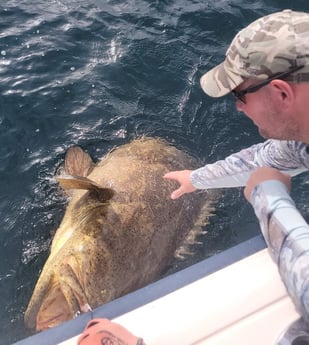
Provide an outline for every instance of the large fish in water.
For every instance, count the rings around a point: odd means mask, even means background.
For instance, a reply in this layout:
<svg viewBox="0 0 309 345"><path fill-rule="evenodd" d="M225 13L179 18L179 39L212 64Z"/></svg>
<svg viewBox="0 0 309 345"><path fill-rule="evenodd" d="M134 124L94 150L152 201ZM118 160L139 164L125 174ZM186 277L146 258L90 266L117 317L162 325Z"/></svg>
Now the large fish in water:
<svg viewBox="0 0 309 345"><path fill-rule="evenodd" d="M72 318L80 312L86 312L116 298L146 285L159 277L171 261L176 250L196 224L202 209L206 210L205 221L211 212L212 193L194 193L173 201L169 197L176 186L175 182L163 179L163 175L169 171L196 167L196 160L160 139L142 138L120 147L109 153L96 166L88 155L79 147L74 147L68 150L65 160L65 175L56 177L63 189L72 191L71 199L63 219L53 239L50 255L44 266L33 293L25 314L25 322L27 327L38 330L47 329Z"/></svg>

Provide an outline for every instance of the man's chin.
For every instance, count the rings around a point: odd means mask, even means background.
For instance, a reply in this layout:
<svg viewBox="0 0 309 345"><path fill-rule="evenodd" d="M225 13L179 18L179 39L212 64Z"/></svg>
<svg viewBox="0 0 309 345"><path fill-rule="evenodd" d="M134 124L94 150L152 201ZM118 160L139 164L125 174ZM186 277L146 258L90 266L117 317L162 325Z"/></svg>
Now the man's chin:
<svg viewBox="0 0 309 345"><path fill-rule="evenodd" d="M269 133L268 131L261 129L259 129L259 132L260 136L264 138L264 139L268 139L283 140L287 140L287 138Z"/></svg>
<svg viewBox="0 0 309 345"><path fill-rule="evenodd" d="M263 139L268 139L273 138L274 140L274 137L270 136L269 133L264 130L259 128L259 130L258 130L261 137L265 138Z"/></svg>

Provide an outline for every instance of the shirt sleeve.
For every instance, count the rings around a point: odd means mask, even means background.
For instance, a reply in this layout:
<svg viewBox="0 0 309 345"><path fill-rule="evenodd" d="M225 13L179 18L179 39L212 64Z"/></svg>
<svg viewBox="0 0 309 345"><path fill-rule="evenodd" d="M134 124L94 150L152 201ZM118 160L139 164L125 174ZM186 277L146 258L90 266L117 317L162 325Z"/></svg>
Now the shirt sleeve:
<svg viewBox="0 0 309 345"><path fill-rule="evenodd" d="M193 171L190 176L191 183L195 188L199 189L222 188L237 187L245 185L250 175L257 167L266 166L272 167L289 174L293 176L308 170L309 168L309 146L304 143L293 141L268 140L263 143L258 144L231 155L224 159L212 164L208 164L203 167Z"/></svg>
<svg viewBox="0 0 309 345"><path fill-rule="evenodd" d="M279 181L271 180L260 183L252 192L250 200L260 224L261 230L270 252L270 254L278 266L279 272L288 292L299 311L308 322L309 318L309 226L296 208L294 203L289 194L285 185Z"/></svg>

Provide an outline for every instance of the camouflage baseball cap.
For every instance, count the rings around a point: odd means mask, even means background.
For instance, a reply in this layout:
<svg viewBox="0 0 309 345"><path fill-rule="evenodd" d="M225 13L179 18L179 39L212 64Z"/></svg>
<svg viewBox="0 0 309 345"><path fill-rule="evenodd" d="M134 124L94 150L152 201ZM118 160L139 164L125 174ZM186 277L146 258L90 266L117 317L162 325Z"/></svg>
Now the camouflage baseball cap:
<svg viewBox="0 0 309 345"><path fill-rule="evenodd" d="M205 93L213 97L220 97L225 95L237 87L244 81L249 78L266 79L278 73L288 71L291 67L305 66L292 74L288 80L296 82L309 81L309 13L301 12L297 12L290 10L284 10L258 19L242 30L236 35L226 53L226 57L224 61L201 77L201 86Z"/></svg>

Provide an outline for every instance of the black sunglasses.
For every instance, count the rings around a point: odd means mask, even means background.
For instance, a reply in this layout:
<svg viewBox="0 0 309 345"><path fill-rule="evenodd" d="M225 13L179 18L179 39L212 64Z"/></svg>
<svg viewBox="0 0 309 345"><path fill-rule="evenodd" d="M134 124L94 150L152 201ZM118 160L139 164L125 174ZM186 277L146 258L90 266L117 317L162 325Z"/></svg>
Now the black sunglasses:
<svg viewBox="0 0 309 345"><path fill-rule="evenodd" d="M288 71L280 73L278 73L271 77L259 83L244 89L237 91L233 90L231 91L236 98L243 103L246 104L246 101L244 97L247 93L253 93L257 91L268 84L273 80L278 79L283 79L285 78L294 72L295 72L304 67L304 65L300 66L297 66L292 68Z"/></svg>

